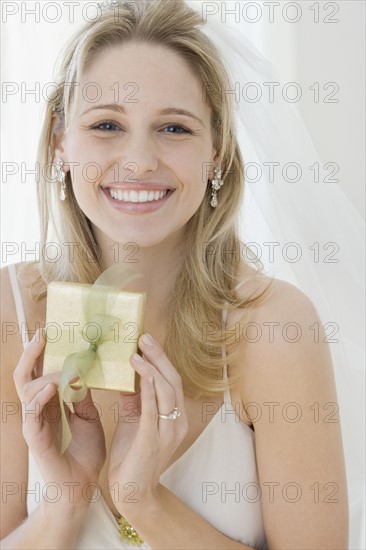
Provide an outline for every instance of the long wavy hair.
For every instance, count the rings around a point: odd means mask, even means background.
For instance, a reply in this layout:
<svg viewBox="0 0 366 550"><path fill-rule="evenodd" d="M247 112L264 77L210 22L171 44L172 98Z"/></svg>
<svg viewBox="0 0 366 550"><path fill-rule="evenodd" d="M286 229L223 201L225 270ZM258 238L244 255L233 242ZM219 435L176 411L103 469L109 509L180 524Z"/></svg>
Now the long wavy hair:
<svg viewBox="0 0 366 550"><path fill-rule="evenodd" d="M41 258L40 269L41 275L33 285L33 292L39 300L46 296L48 281L57 280L93 283L102 271L98 247L88 219L79 207L73 192L69 172L65 178L69 193L66 201L58 201L56 186L48 184L53 180L54 135L67 129L73 118L77 105L73 83L80 82L83 71L106 48L139 41L169 48L185 59L201 80L211 111L211 125L214 147L219 153L219 164L224 167L223 177L225 182L218 195L219 203L217 208L210 207L211 183L208 179L204 200L186 226L187 246L174 286L165 308L166 335L164 345L165 352L181 376L185 394L195 399L219 394L236 383L239 375L230 375L226 383L223 379L222 350L225 345L228 363L236 359L238 334L222 322L222 311L225 301L229 309L242 308L240 323L249 318L250 309L264 299L273 279L269 278L269 283L263 291L240 298L235 289L239 281L239 260L244 249L257 269L247 279L264 278L262 263L238 237L238 213L244 198L244 165L234 131L231 97L222 98L222 88L231 89L230 80L220 55L214 45L200 29L204 23L201 16L182 0L120 1L117 9L104 9L98 20L85 24L68 42L58 61L55 77L57 86L46 106L38 153L42 176L38 184L39 209L41 218L41 249L52 239L56 239L61 247L66 243L77 243L73 248L73 262L68 262L66 253L52 263ZM53 124L57 113L58 125Z"/></svg>

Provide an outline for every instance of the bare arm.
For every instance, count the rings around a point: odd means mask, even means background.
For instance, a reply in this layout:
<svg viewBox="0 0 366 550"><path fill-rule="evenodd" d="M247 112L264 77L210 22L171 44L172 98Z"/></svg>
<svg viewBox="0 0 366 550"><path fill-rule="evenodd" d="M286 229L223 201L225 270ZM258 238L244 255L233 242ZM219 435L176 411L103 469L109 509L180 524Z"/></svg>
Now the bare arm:
<svg viewBox="0 0 366 550"><path fill-rule="evenodd" d="M36 420L34 414L26 415L27 421L22 421L21 402L30 410L37 410L36 405L40 405L39 410L42 411L43 406L57 392L57 386L51 375L36 379L32 373L41 355L43 346L41 342L30 344L24 353L17 321L11 287L7 269L3 269L1 275L2 299L1 394L2 417L1 428L1 474L2 484L1 523L1 547L18 549L27 548L61 549L74 547L75 539L89 504L76 493L74 501L70 502L66 493L56 504L42 500L38 508L28 517L25 496L28 480L28 446L24 436L26 432L28 442L33 448L33 454L43 466L41 472L46 482L52 481L62 486L62 480L72 482L79 479L81 486L90 476L90 471L85 478L80 472L87 471L81 462L80 471L76 468L73 454L61 459L59 453L59 445L51 429L42 420L41 412ZM100 448L100 456L97 455L96 466L92 473L92 479L97 481L99 469L103 461L103 444L100 432L89 428L87 419L76 419L78 424L82 425L85 431L91 430L82 452L83 456L87 454L87 442L94 439ZM22 392L23 397L20 399L16 388Z"/></svg>
<svg viewBox="0 0 366 550"><path fill-rule="evenodd" d="M1 540L1 548L4 549L24 550L45 549L73 549L76 538L79 531L87 509L87 504L80 508L80 505L73 507L70 505L64 506L53 503L42 503L30 516L7 536Z"/></svg>
<svg viewBox="0 0 366 550"><path fill-rule="evenodd" d="M265 530L270 549L292 550L304 548L342 550L348 548L348 503L345 468L334 377L330 352L320 320L313 304L303 293L290 284L279 281L269 302L258 309L253 319L262 329L261 344L242 342L241 369L242 373L241 392L243 403L255 403L259 406L248 406L247 413L252 419L255 429L257 462L259 478L262 491L262 506ZM319 338L315 339L312 329L317 322L321 328ZM268 322L278 323L271 337Z"/></svg>
<svg viewBox="0 0 366 550"><path fill-rule="evenodd" d="M21 412L21 406L13 380L13 373L23 350L7 268L3 268L1 272L1 330L2 334L1 343L1 409L2 413L1 422L1 476L3 497L1 507L1 538L19 525L27 517L26 504L20 495L20 488L22 483L27 484L28 464L27 466L28 448L22 435Z"/></svg>
<svg viewBox="0 0 366 550"><path fill-rule="evenodd" d="M178 550L200 549L205 550L209 549L222 550L253 550L252 548L228 537L219 531L167 489L161 483L158 488L158 494L150 503L146 500L141 506L132 505L130 521L139 534L152 548L161 550L165 549Z"/></svg>

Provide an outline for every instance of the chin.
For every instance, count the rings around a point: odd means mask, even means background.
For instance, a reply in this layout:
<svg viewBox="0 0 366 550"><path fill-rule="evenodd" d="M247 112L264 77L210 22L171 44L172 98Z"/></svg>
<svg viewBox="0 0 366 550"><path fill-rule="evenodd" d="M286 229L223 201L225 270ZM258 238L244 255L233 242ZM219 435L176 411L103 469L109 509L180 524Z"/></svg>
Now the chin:
<svg viewBox="0 0 366 550"><path fill-rule="evenodd" d="M162 245L174 250L178 247L180 243L185 242L184 236L186 223L182 220L181 224L177 223L169 223L170 221L166 215L165 220L158 220L148 222L145 219L142 224L137 222L141 220L129 221L117 225L114 221L113 225L110 219L107 224L105 219L92 224L94 234L98 243L105 249L115 251L119 250L119 256L120 260L128 256L132 259L124 261L138 262L138 250L153 248Z"/></svg>
<svg viewBox="0 0 366 550"><path fill-rule="evenodd" d="M108 247L113 250L113 246L117 247L115 243L119 243L121 248L126 250L126 256L129 251L132 258L132 249L134 248L137 252L139 249L150 248L163 244L170 237L165 232L164 235L160 235L154 232L154 230L146 230L143 234L131 231L127 231L122 234L120 233L110 232L107 236L111 243Z"/></svg>

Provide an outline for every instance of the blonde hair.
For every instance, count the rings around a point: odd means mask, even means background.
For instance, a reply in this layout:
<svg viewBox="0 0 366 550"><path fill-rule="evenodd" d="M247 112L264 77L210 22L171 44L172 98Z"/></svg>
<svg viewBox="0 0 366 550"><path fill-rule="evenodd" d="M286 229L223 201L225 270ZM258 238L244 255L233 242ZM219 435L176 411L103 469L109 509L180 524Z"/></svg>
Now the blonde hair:
<svg viewBox="0 0 366 550"><path fill-rule="evenodd" d="M242 320L248 317L249 310L263 298L270 285L258 296L241 299L234 290L238 280L239 259L244 246L257 268L256 273L247 278L262 277L263 265L238 238L238 213L244 197L244 176L243 161L233 129L232 106L229 96L222 101L222 85L226 82L226 89L231 89L227 72L216 48L199 28L203 23L201 16L185 4L184 0L155 0L150 2L138 0L134 2L119 2L118 11L105 8L99 20L85 25L68 43L58 65L57 89L47 105L39 149L38 159L44 176L38 186L39 206L42 222L42 246L46 245L52 225L59 243L75 243L73 262L67 262L64 256L56 263L41 262L41 277L35 287L39 300L46 295L46 283L52 280L61 280L93 283L102 270L97 247L89 221L79 207L74 195L69 175L67 175L68 199L62 202L56 198L56 185L51 185L55 134L67 127L73 117L76 107L71 83L80 82L82 72L105 49L130 42L144 42L160 45L171 49L185 59L200 78L211 110L211 123L214 149L219 152L219 164L224 167L223 177L225 182L218 194L219 204L214 210L210 205L211 186L208 180L205 197L197 211L187 224L187 247L170 296L165 308L166 334L164 349L182 378L185 394L195 398L217 394L236 383L238 376L230 376L228 383L223 380L222 347L225 343L229 364L235 357L237 336L221 323L222 310L225 300L231 309L243 308ZM54 128L55 111L60 123Z"/></svg>

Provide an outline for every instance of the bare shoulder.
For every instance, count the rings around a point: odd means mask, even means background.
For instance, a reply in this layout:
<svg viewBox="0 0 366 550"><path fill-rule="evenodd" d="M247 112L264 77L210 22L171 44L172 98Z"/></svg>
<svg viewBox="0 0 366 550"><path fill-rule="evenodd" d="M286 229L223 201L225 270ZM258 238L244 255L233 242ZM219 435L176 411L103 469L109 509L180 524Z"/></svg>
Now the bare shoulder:
<svg viewBox="0 0 366 550"><path fill-rule="evenodd" d="M27 514L25 502L20 489L27 483L28 471L28 449L22 433L21 403L17 394L14 382L13 375L15 369L23 352L23 340L16 309L14 296L8 267L3 267L0 274L1 284L1 366L0 370L1 382L1 405L2 411L1 438L4 443L1 447L2 481L4 492L1 508L1 538L17 527ZM39 304L32 305L32 300L28 291L29 285L35 275L34 266L27 264L17 264L14 269L27 320L30 325L39 313Z"/></svg>
<svg viewBox="0 0 366 550"><path fill-rule="evenodd" d="M2 392L15 398L16 395L12 377L15 368L23 351L24 341L15 303L14 289L19 291L19 295L17 299L21 301L26 317L27 322L31 323L39 313L40 309L40 305L33 302L29 291L29 287L36 273L33 265L25 263L13 265L13 275L15 280L12 285L9 266L2 267L0 274L1 312L1 378L2 382L1 386Z"/></svg>
<svg viewBox="0 0 366 550"><path fill-rule="evenodd" d="M245 319L250 321L250 325L253 329L257 328L257 335L251 338L242 327L239 345L242 353L250 351L259 353L263 346L273 343L274 336L280 333L286 337L282 341L293 342L296 328L300 331L299 324L312 326L312 322L319 324L319 331L321 330L320 319L315 306L311 299L298 288L289 282L260 273L246 265L241 267L239 274L239 283L236 293L241 300L250 302L246 309ZM234 323L242 318L243 310L238 308L229 312L229 322ZM255 346L248 346L255 341L259 344ZM316 325L311 330L316 331ZM277 340L280 344L279 337Z"/></svg>
<svg viewBox="0 0 366 550"><path fill-rule="evenodd" d="M309 297L293 285L285 281L274 279L264 299L252 310L250 320L253 330L241 333L247 335L238 342L239 352L236 367L241 374L238 389L244 408L254 427L256 457L259 481L263 489L262 504L265 527L270 548L346 548L348 533L348 505L345 469L336 390L331 353L316 306ZM264 289L270 280L265 278L256 282L254 277L252 284L259 290ZM242 288L242 297L248 291Z"/></svg>
<svg viewBox="0 0 366 550"><path fill-rule="evenodd" d="M21 263L13 266L13 276L15 280L11 283L10 269L6 266L1 269L0 277L1 287L1 329L2 334L1 351L2 355L1 368L2 376L11 375L22 353L25 342L24 331L28 331L29 339L31 339L34 333L37 328L44 325L45 313L45 300L37 302L34 298L31 290L32 284L39 275L38 266L33 263ZM25 320L19 319L15 303L14 290L19 292L17 299L23 308L25 316Z"/></svg>
<svg viewBox="0 0 366 550"><path fill-rule="evenodd" d="M260 397L262 402L271 400L275 394L283 400L293 401L293 398L308 400L337 401L331 354L322 323L315 305L309 297L292 284L282 280L264 276L253 278L248 285L242 285L237 292L244 298L250 293L263 294L263 298L250 309L249 328L241 327L241 337L238 343L238 361L233 367L239 371L241 376L239 391L243 403L255 401Z"/></svg>
<svg viewBox="0 0 366 550"><path fill-rule="evenodd" d="M243 299L247 299L254 296L263 296L253 308L253 312L256 316L267 315L271 312L277 311L279 314L288 312L291 305L300 312L305 306L305 312L311 309L314 314L316 308L310 298L294 285L281 279L277 279L258 272L249 266L242 266L240 272L239 278L245 283L240 285L237 291L238 295Z"/></svg>
<svg viewBox="0 0 366 550"><path fill-rule="evenodd" d="M36 301L33 290L32 291L33 284L39 277L40 274L37 263L31 262L26 263L21 263L13 265L13 275L16 280L16 286L19 290L19 295L18 299L20 300L24 310L26 320L26 324L30 334L44 321L45 307L45 300ZM15 304L13 289L11 282L9 267L6 266L1 269L1 308L2 328L6 327L8 335L19 336L21 327L18 326L18 319Z"/></svg>
<svg viewBox="0 0 366 550"><path fill-rule="evenodd" d="M0 279L1 284L0 288L1 296L1 317L2 339L2 353L6 353L8 361L2 361L2 372L9 367L9 355L14 357L10 363L14 363L15 358L21 353L22 343L20 336L20 330L16 310L12 284L11 285L10 271L9 267L6 266L1 268ZM17 276L18 270L17 272L18 265L15 266L15 276Z"/></svg>

